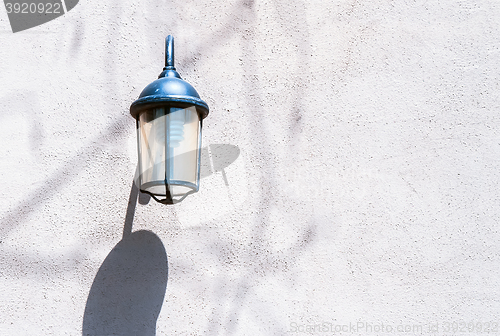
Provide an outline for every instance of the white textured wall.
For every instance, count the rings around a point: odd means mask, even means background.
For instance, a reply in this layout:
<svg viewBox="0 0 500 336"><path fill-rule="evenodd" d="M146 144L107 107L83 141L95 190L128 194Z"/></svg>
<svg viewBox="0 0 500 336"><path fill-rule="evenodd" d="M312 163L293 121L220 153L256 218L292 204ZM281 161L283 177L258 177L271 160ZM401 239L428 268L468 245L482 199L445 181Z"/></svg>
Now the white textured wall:
<svg viewBox="0 0 500 336"><path fill-rule="evenodd" d="M319 336L335 334L310 325L346 325L360 323L389 326L421 325L426 336L433 327L445 336L447 323L464 321L477 323L500 322L500 238L498 226L500 211L500 4L497 0L453 1L330 0L156 1L81 1L71 12L44 25L13 35L3 6L0 12L0 335L154 335L207 335L304 335L307 328ZM227 187L220 171L202 179L200 192L176 206L137 203L130 233L136 200L130 192L136 164L135 125L127 110L143 88L162 71L165 36L175 36L177 69L212 108L203 132L203 145L221 144L237 146L241 155L225 169ZM365 328L345 331L343 335L385 335Z"/></svg>

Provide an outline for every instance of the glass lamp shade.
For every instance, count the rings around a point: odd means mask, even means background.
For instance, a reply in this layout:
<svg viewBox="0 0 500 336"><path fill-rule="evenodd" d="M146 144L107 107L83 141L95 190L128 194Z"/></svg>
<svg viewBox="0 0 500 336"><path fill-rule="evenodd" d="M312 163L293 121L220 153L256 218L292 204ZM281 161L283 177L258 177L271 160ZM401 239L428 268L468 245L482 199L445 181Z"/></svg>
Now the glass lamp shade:
<svg viewBox="0 0 500 336"><path fill-rule="evenodd" d="M195 106L181 107L174 107L166 105L145 110L138 115L137 122L138 153L139 159L139 172L137 183L141 191L149 194L159 202L170 204L180 202L188 195L199 190L199 181L201 138L201 121Z"/></svg>

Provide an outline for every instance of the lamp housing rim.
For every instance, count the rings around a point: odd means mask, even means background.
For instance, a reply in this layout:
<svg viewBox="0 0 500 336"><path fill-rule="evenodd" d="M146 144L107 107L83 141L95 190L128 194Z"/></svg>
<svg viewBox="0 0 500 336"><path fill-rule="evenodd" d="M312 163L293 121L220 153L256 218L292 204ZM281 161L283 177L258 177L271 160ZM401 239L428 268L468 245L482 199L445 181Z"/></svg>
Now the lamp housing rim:
<svg viewBox="0 0 500 336"><path fill-rule="evenodd" d="M149 96L138 99L134 102L130 108L130 112L131 116L137 119L142 112L153 108L168 107L174 107L185 108L195 106L198 114L201 120L208 116L208 107L206 103L200 99L193 99L193 97L183 96ZM170 112L166 111L167 115Z"/></svg>

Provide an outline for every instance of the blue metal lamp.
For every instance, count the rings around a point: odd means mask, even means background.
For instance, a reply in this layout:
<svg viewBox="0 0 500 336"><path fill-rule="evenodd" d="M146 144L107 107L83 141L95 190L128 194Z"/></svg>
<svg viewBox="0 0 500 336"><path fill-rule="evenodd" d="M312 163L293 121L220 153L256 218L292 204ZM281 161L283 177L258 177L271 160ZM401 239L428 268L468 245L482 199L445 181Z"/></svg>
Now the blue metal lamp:
<svg viewBox="0 0 500 336"><path fill-rule="evenodd" d="M208 105L200 98L194 87L182 79L174 67L174 39L170 34L166 40L166 49L165 66L158 79L146 86L137 100L133 102L130 108L131 115L136 119L138 144L138 174L136 178L136 183L141 191L148 194L158 202L166 204L173 204L181 201L190 194L199 191L200 157L202 121L209 113Z"/></svg>

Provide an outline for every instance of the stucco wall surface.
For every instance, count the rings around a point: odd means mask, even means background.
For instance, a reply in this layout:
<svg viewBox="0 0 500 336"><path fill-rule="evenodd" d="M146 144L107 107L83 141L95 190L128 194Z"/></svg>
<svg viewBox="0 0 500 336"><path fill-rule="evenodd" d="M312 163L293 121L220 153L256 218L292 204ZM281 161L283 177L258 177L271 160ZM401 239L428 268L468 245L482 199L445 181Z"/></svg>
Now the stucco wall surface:
<svg viewBox="0 0 500 336"><path fill-rule="evenodd" d="M41 26L13 34L3 6L0 15L0 335L451 335L459 324L466 335L481 335L489 325L490 334L500 334L500 237L498 224L500 213L500 2L493 0L463 1L356 0L102 1L82 1L67 14ZM137 164L136 129L127 109L144 87L158 76L164 63L164 39L169 33L175 37L176 67L183 78L193 85L211 108L203 128L204 170L200 192L171 207L139 197L132 185ZM231 160L218 169L214 149L231 151Z"/></svg>

